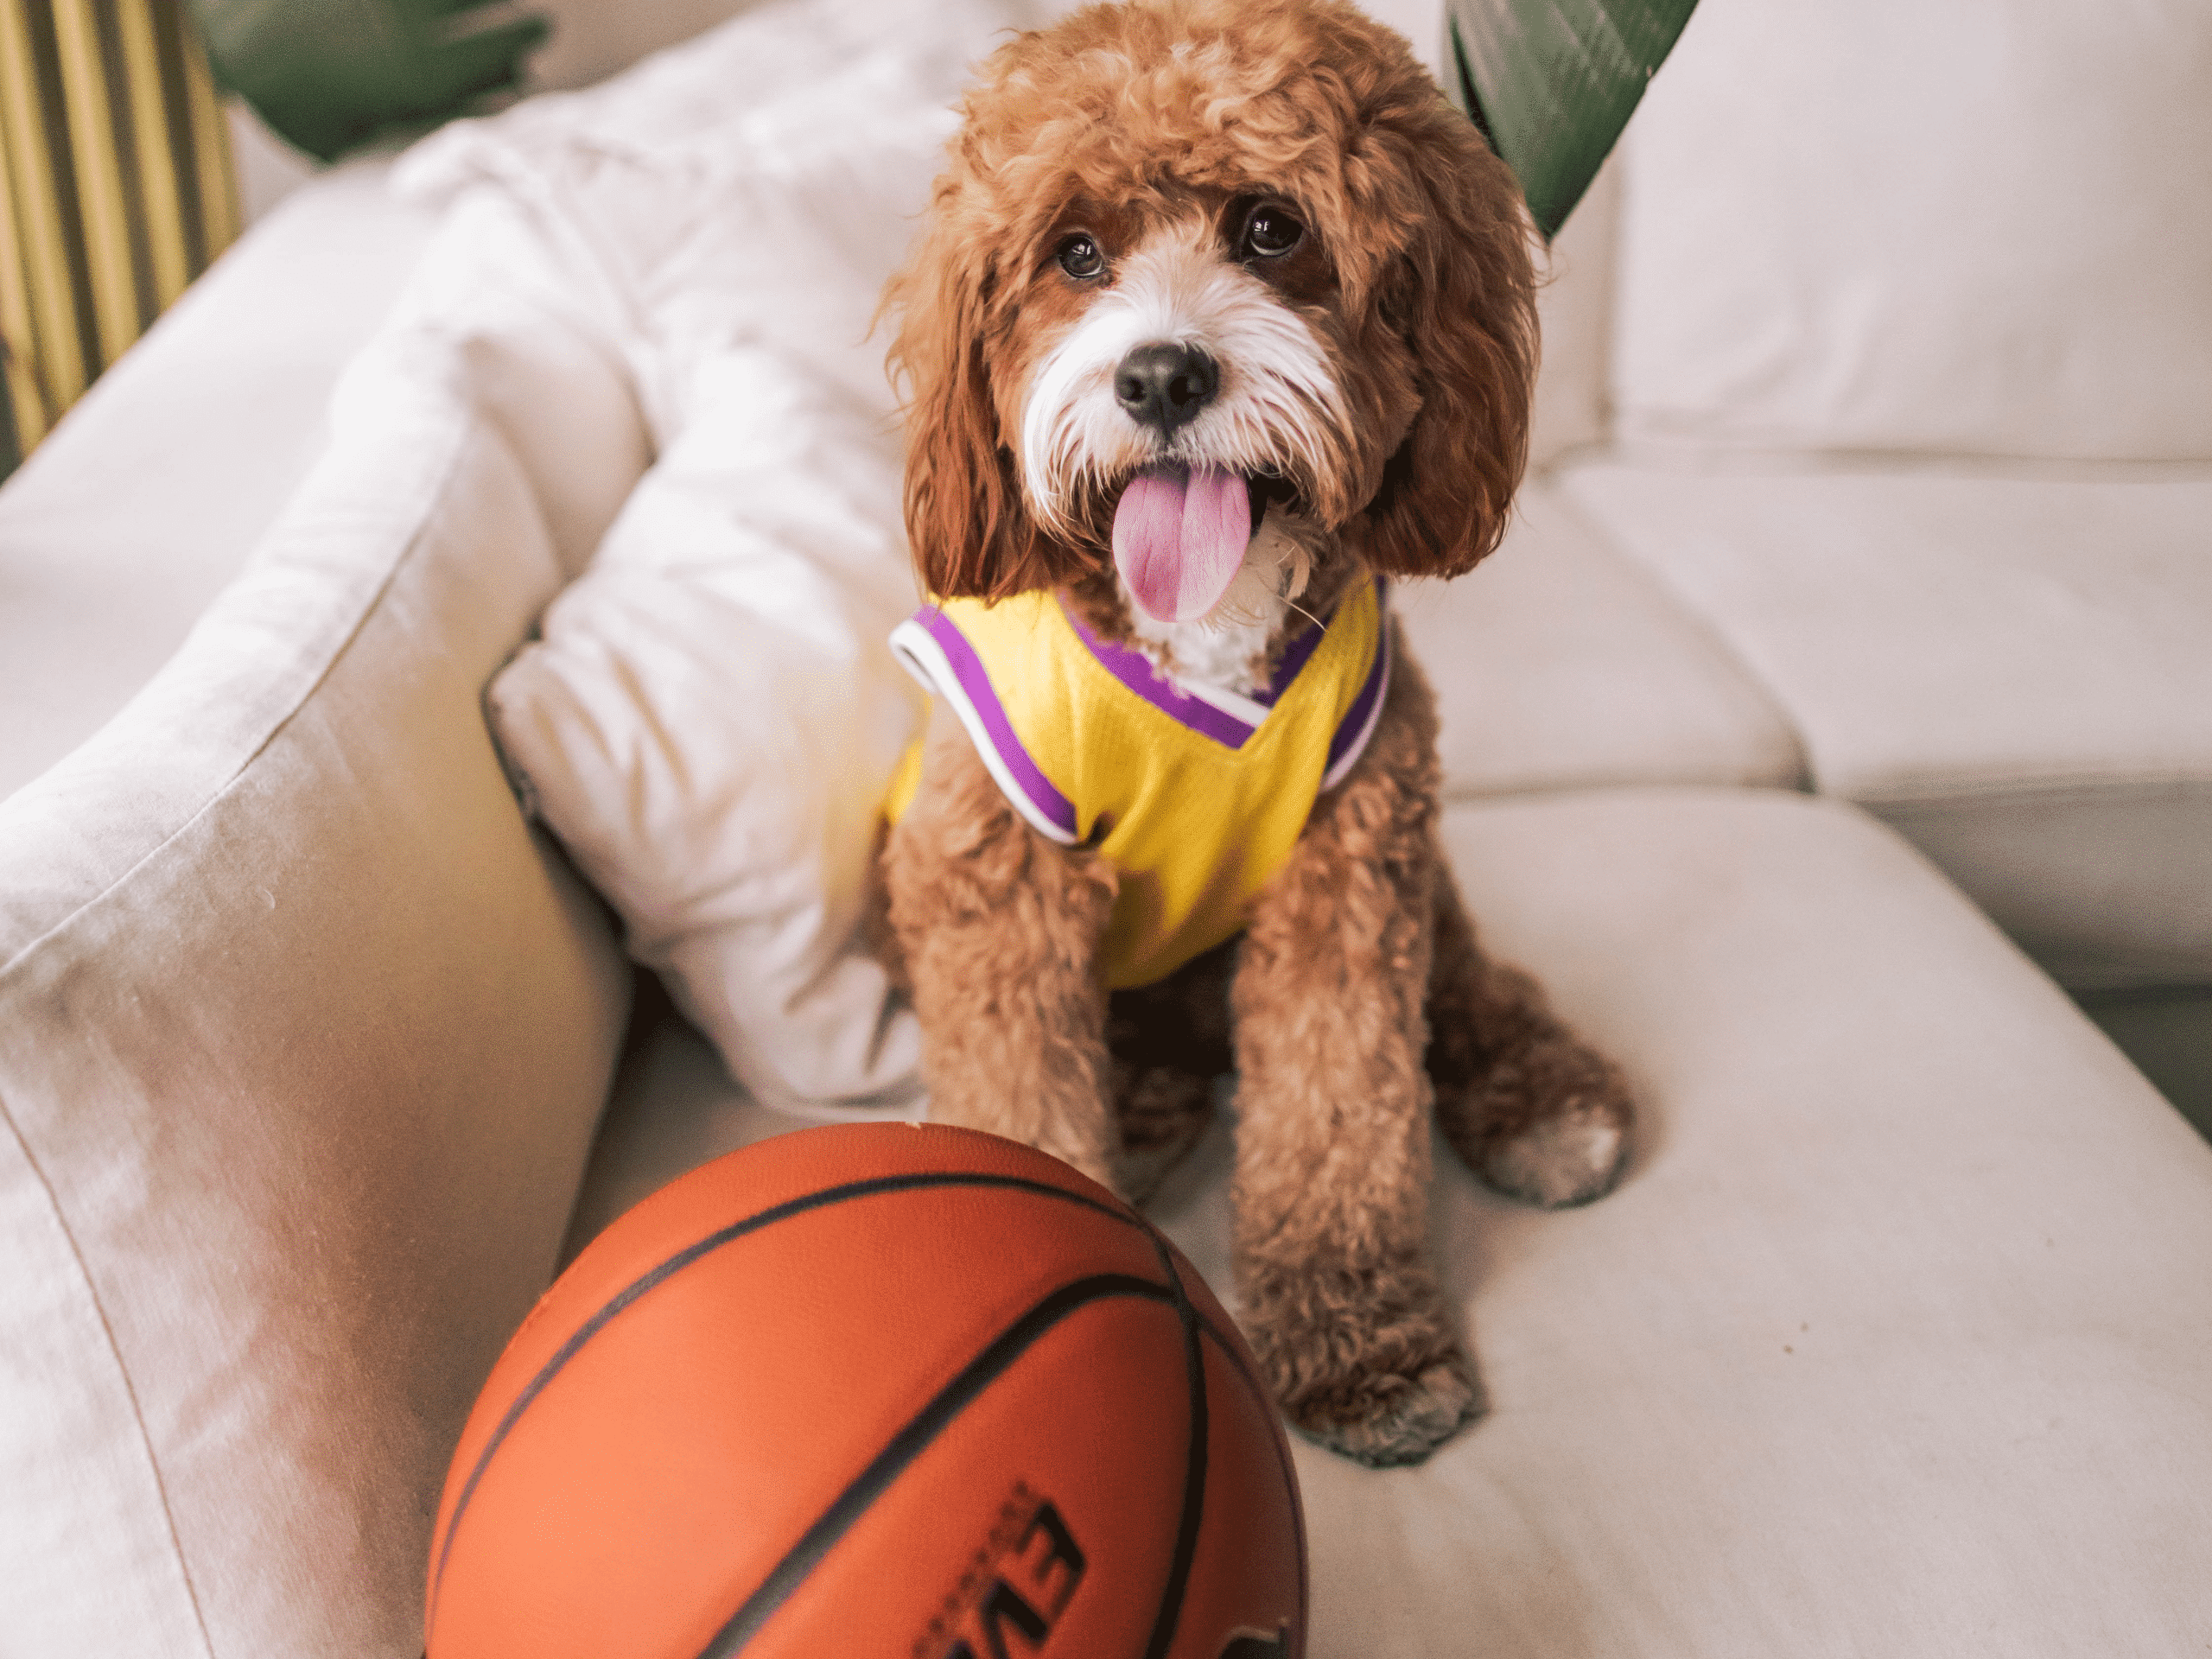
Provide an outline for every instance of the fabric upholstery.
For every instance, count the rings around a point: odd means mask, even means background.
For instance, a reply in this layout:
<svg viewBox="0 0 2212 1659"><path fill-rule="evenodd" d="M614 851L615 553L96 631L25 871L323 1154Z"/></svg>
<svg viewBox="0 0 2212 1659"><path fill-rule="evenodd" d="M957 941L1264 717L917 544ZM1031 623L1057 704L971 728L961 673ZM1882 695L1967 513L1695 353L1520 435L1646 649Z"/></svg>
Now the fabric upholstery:
<svg viewBox="0 0 2212 1659"><path fill-rule="evenodd" d="M1903 830L2066 983L2086 987L2212 981L2212 653L2205 650L2205 620L2212 615L2212 476L2024 475L2003 472L1728 473L1613 465L1577 468L1563 486L1579 507L1742 654L1800 732L1816 788L1861 802Z"/></svg>
<svg viewBox="0 0 2212 1659"><path fill-rule="evenodd" d="M1610 435L1609 368L1614 272L1621 193L1621 168L1618 154L1599 170L1584 197L1548 247L1538 296L1541 356L1531 417L1529 468L1538 474L1578 449L1603 442Z"/></svg>
<svg viewBox="0 0 2212 1659"><path fill-rule="evenodd" d="M1918 0L1704 0L1628 130L1613 388L1624 433L1719 446L2152 460L2212 458L2212 169L2192 162L2212 152L2212 10L2194 0L2098 5L2034 0L1930 7Z"/></svg>
<svg viewBox="0 0 2212 1659"><path fill-rule="evenodd" d="M491 1360L550 1275L613 1062L628 982L599 907L517 810L483 726L479 693L565 575L515 446L471 402L466 356L448 337L396 334L350 372L335 410L335 442L241 579L205 615L178 656L100 735L0 805L0 1257L12 1264L0 1329L0 1649L36 1654L133 1652L231 1656L416 1654L423 1553L446 1455Z"/></svg>
<svg viewBox="0 0 2212 1659"><path fill-rule="evenodd" d="M0 582L4 582L5 635L0 670L0 798L26 783L87 738L153 676L272 521L330 441L326 407L340 370L385 319L429 234L428 217L385 194L386 166L368 163L327 175L255 227L88 393L0 493Z"/></svg>
<svg viewBox="0 0 2212 1659"><path fill-rule="evenodd" d="M1492 1197L1440 1147L1433 1236L1492 1399L1491 1414L1419 1468L1377 1472L1298 1444L1314 1567L1313 1659L1418 1659L1474 1650L1507 1659L1788 1654L1793 1657L2183 1652L2212 1619L2212 1579L2193 1565L2212 1518L2212 1423L2198 1408L2212 1337L2212 1153L2041 975L1906 846L1852 809L1777 792L1652 789L1453 807L1446 843L1491 948L1539 973L1564 1011L1625 1065L1646 1116L1624 1187L1586 1210L1544 1214ZM625 1066L580 1201L570 1252L632 1201L709 1156L797 1124L734 1090L695 1034L656 1022ZM1155 1199L1152 1212L1225 1292L1229 1128L1220 1124Z"/></svg>
<svg viewBox="0 0 2212 1659"><path fill-rule="evenodd" d="M604 0L542 0L535 8L553 20L551 38L526 61L526 73L532 89L569 90L596 83L650 55L693 38L747 9L744 0L660 0L650 6L606 3Z"/></svg>
<svg viewBox="0 0 2212 1659"><path fill-rule="evenodd" d="M1450 583L1408 582L1393 589L1408 646L1438 694L1446 793L1457 798L1620 784L1731 784L1789 788L1802 786L1805 766L1789 723L1719 636L1690 616L1649 572L1622 554L1559 489L1532 482L1518 496L1514 521L1501 548L1471 574Z"/></svg>
<svg viewBox="0 0 2212 1659"><path fill-rule="evenodd" d="M919 1037L910 1014L887 1020L890 984L877 964L853 954L885 787L922 718L921 700L884 643L914 598L897 524L897 460L879 416L798 374L775 353L722 353L692 421L645 477L587 572L544 614L541 639L525 646L491 686L486 706L506 761L531 804L621 915L631 954L670 977L690 1011L753 1089L771 1099L833 1111L879 1096L915 1094ZM792 480L842 479L834 503Z"/></svg>
<svg viewBox="0 0 2212 1659"><path fill-rule="evenodd" d="M2206 1137L2212 1141L2212 987L2177 987L2088 995L2082 1000L2086 1013L2123 1050L2166 1098Z"/></svg>
<svg viewBox="0 0 2212 1659"><path fill-rule="evenodd" d="M770 1105L734 1081L715 1047L676 1010L654 978L641 976L638 1012L579 1190L561 1256L564 1266L610 1223L664 1185L716 1156L766 1137L814 1125L819 1119ZM852 1115L854 1121L923 1121L927 1103L917 1100Z"/></svg>

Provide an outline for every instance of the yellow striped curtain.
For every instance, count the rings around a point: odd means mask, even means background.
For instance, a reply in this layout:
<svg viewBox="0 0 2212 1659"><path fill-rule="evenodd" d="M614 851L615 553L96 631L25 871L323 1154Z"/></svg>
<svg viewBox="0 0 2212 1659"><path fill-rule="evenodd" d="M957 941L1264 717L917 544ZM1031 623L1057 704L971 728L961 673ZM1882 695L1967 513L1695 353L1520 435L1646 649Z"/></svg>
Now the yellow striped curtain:
<svg viewBox="0 0 2212 1659"><path fill-rule="evenodd" d="M130 345L238 232L239 209L223 113L182 0L0 0L0 477L41 439L96 376Z"/></svg>

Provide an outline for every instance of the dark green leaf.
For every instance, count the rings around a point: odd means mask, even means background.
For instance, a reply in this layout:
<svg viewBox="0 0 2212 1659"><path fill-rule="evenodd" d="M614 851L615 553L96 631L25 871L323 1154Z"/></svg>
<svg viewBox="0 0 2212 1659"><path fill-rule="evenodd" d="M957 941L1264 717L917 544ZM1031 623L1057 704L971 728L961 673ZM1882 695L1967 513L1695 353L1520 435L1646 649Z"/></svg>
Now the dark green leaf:
<svg viewBox="0 0 2212 1659"><path fill-rule="evenodd" d="M1548 240L1558 230L1590 183L1694 10L1696 0L1446 0L1458 99L1521 181L1531 213Z"/></svg>
<svg viewBox="0 0 2212 1659"><path fill-rule="evenodd" d="M328 161L391 124L434 121L461 111L476 96L515 84L523 58L545 39L550 26L543 16L530 16L471 32L466 17L486 0L190 0L218 81L251 103L272 129L302 149Z"/></svg>

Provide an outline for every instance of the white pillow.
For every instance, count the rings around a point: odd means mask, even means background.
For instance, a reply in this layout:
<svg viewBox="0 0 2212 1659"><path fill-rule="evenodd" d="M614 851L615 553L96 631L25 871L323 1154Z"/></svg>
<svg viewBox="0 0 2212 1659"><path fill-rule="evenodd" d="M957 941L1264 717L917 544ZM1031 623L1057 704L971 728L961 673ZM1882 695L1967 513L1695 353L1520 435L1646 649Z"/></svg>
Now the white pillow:
<svg viewBox="0 0 2212 1659"><path fill-rule="evenodd" d="M1731 445L1956 452L2030 457L2211 459L2212 447L2212 7L2196 0L2086 5L2079 0L1704 0L1630 128L1614 359L1616 403L1624 435Z"/></svg>
<svg viewBox="0 0 2212 1659"><path fill-rule="evenodd" d="M700 365L687 427L638 486L588 572L547 609L541 632L492 683L486 701L496 737L530 804L622 917L632 956L664 973L683 1010L715 1040L734 1075L767 1103L791 1109L908 1103L917 1099L918 1030L856 938L881 796L924 715L918 693L891 658L885 635L916 603L899 520L899 449L879 415L769 347L737 347Z"/></svg>
<svg viewBox="0 0 2212 1659"><path fill-rule="evenodd" d="M920 697L890 658L885 636L916 602L900 523L899 435L873 314L924 206L969 66L1007 27L1037 23L1052 7L978 0L934 10L925 32L880 0L778 0L591 92L537 100L428 140L404 164L404 184L432 200L488 189L536 217L558 259L542 276L589 309L624 355L661 454L582 575L486 694L494 733L526 798L621 916L632 956L658 970L742 1083L769 1104L817 1114L919 1108L918 1029L855 937L883 791L922 716Z"/></svg>

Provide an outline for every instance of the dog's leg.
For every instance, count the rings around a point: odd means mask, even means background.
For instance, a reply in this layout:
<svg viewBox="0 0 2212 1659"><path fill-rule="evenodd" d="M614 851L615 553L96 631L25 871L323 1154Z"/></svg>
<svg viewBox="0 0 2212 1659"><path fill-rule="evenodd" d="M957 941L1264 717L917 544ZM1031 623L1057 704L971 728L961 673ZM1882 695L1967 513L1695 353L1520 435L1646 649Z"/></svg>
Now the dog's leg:
<svg viewBox="0 0 2212 1659"><path fill-rule="evenodd" d="M1426 1065L1435 1086L1437 1122L1455 1150L1486 1182L1503 1193L1547 1208L1587 1203L1611 1190L1627 1160L1633 1116L1631 1099L1617 1070L1557 1020L1537 982L1519 969L1488 959L1480 949L1450 872L1440 858L1433 897L1434 942L1428 999L1430 1039Z"/></svg>
<svg viewBox="0 0 2212 1659"><path fill-rule="evenodd" d="M1233 1070L1227 989L1236 949L1233 944L1211 950L1156 984L1113 992L1109 1001L1108 1034L1120 1137L1118 1171L1122 1192L1132 1203L1146 1202L1201 1139L1213 1116L1214 1080Z"/></svg>
<svg viewBox="0 0 2212 1659"><path fill-rule="evenodd" d="M1232 990L1240 1084L1235 1199L1236 1263L1244 1319L1255 1351L1291 1421L1311 1436L1366 1464L1416 1462L1481 1408L1471 1369L1456 1339L1427 1251L1430 1084L1422 1065L1435 876L1433 719L1427 690L1409 664L1397 675L1366 756L1343 785L1319 801L1289 864L1262 896L1248 928Z"/></svg>
<svg viewBox="0 0 2212 1659"><path fill-rule="evenodd" d="M1057 847L1029 828L1005 801L956 721L933 721L922 785L910 810L887 841L882 864L891 925L925 1035L924 1068L933 1119L988 1130L1038 1147L1111 1186L1116 1134L1112 1117L1098 950L1115 893L1112 872L1093 855Z"/></svg>

